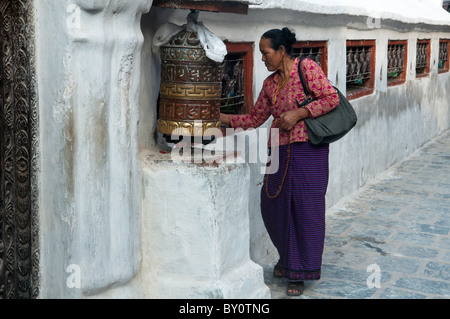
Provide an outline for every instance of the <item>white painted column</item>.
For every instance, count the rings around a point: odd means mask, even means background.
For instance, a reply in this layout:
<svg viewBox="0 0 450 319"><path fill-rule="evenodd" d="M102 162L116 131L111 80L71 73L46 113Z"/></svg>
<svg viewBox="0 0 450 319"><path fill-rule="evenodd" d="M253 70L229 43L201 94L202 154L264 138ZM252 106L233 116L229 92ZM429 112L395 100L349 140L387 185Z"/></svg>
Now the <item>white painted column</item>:
<svg viewBox="0 0 450 319"><path fill-rule="evenodd" d="M133 278L139 269L141 258L140 216L141 180L139 164L137 129L139 117L140 55L143 39L140 29L141 14L149 10L152 2L148 0L49 0L35 1L37 28L37 59L41 133L41 188L40 192L41 296L59 298L95 296L113 287L123 286ZM65 280L72 276L76 278L74 286Z"/></svg>
<svg viewBox="0 0 450 319"><path fill-rule="evenodd" d="M250 242L249 217L248 212L250 170L247 164L221 164L217 166L207 166L200 164L173 163L168 159L158 159L151 155L147 155L142 162L143 166L144 193L143 202L143 255L142 268L137 279L146 298L270 298L269 288L264 284L262 267L251 261L249 252Z"/></svg>

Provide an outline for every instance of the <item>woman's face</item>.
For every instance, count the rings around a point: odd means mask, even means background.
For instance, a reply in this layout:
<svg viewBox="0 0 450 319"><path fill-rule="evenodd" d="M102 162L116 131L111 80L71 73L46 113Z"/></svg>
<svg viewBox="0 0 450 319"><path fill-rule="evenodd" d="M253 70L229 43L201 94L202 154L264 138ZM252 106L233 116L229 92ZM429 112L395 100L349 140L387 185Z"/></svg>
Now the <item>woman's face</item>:
<svg viewBox="0 0 450 319"><path fill-rule="evenodd" d="M283 51L281 46L279 50L274 50L271 46L271 40L266 38L261 38L260 43L260 49L262 56L262 60L265 64L266 68L271 72L281 69L283 57Z"/></svg>

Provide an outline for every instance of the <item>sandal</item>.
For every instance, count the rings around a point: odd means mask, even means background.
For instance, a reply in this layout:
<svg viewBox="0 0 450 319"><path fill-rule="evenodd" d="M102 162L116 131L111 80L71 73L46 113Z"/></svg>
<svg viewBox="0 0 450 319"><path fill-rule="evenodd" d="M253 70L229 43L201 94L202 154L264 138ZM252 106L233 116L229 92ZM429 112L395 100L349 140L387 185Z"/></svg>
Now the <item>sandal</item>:
<svg viewBox="0 0 450 319"><path fill-rule="evenodd" d="M274 267L273 273L274 277L278 278L282 278L283 276L281 263L280 259L277 264Z"/></svg>
<svg viewBox="0 0 450 319"><path fill-rule="evenodd" d="M304 282L302 281L295 281L297 282L290 281L288 284L286 294L289 296L299 296L303 294L304 284Z"/></svg>

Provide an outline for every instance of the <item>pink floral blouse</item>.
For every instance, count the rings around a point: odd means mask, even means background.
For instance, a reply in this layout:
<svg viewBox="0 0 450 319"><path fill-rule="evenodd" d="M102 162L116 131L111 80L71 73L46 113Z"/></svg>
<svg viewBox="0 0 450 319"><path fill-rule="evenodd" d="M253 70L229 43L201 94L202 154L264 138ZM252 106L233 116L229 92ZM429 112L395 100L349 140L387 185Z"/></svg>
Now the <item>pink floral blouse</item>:
<svg viewBox="0 0 450 319"><path fill-rule="evenodd" d="M249 114L239 115L230 115L231 127L247 129L252 128L257 128L266 122L271 114L274 118L271 128L279 128L279 117L286 112L298 108L296 98L301 104L306 98L298 73L298 64L300 60L296 58L288 81L279 91L276 98L275 97L278 85L278 72L273 73L265 80L261 91L256 103ZM319 65L310 59L304 59L301 65L302 71L309 90L314 96L316 100L310 103L306 106L309 110L313 118L328 113L339 104L339 98L337 93L330 83ZM302 119L293 127L292 132L280 129L279 132L279 141L269 141L269 146L284 145L289 144L289 136L291 143L296 142L304 142L308 140L307 131L307 127Z"/></svg>

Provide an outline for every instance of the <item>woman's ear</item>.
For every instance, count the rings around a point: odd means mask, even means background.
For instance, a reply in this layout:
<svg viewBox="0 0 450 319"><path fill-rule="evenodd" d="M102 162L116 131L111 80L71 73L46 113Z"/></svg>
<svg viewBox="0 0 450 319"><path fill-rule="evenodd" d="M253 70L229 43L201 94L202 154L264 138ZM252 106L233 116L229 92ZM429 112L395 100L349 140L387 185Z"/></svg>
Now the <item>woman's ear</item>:
<svg viewBox="0 0 450 319"><path fill-rule="evenodd" d="M281 45L280 45L279 49L278 49L282 57L283 55L283 58L286 54L286 50L285 46Z"/></svg>

